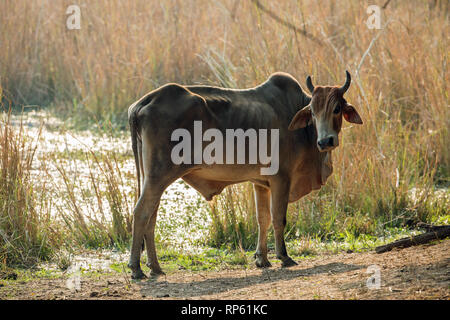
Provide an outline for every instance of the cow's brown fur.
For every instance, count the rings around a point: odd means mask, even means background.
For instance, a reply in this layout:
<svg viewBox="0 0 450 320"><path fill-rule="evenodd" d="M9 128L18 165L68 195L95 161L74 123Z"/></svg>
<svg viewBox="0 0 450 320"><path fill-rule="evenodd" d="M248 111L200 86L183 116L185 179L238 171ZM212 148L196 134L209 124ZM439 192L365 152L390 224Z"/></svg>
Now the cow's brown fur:
<svg viewBox="0 0 450 320"><path fill-rule="evenodd" d="M156 255L154 233L159 202L162 192L176 179L181 178L197 190L208 200L222 191L228 185L249 181L254 184L258 224L258 242L255 255L257 267L270 267L267 257L267 231L271 221L274 228L276 255L286 267L296 264L287 254L284 239L287 205L323 185L332 172L331 147L326 150L319 150L317 142L321 135L336 135L336 140L342 124L342 114L346 110L352 114L345 116L352 120L361 120L352 106L347 105L343 97L342 87L315 87L311 96L306 95L296 80L287 73L275 73L262 85L249 89L228 89L206 86L183 86L175 84L168 84L147 94L128 109L133 149L135 156L139 183L143 186L134 212L132 245L129 265L134 279L144 277L140 264L141 245L144 238L150 267L154 274L162 274ZM267 177L260 173L261 164L238 165L234 164L188 164L174 165L170 159L171 150L175 143L171 141L171 133L178 128L183 128L192 133L195 120L202 120L203 129L216 128L223 131L228 128L279 129L280 161L278 173ZM337 103L341 105L343 111L338 114L332 113ZM308 88L313 88L309 78Z"/></svg>

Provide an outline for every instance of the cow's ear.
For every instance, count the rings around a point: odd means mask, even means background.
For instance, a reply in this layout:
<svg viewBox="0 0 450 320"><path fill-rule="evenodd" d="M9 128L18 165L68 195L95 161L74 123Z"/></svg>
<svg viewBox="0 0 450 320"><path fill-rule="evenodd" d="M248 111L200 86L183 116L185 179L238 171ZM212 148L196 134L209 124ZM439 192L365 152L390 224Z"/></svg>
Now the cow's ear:
<svg viewBox="0 0 450 320"><path fill-rule="evenodd" d="M343 110L343 115L346 121L357 124L363 124L363 122L361 118L354 107L352 105L348 104L346 104Z"/></svg>
<svg viewBox="0 0 450 320"><path fill-rule="evenodd" d="M289 125L288 130L292 131L298 129L306 127L310 121L312 116L311 110L309 105L308 105L296 113L291 122Z"/></svg>

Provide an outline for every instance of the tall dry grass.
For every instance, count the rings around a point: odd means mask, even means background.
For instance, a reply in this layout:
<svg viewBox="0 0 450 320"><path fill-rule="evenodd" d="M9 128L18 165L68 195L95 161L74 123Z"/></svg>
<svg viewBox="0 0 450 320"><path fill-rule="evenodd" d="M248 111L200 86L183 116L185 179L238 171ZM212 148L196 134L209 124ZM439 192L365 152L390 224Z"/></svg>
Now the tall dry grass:
<svg viewBox="0 0 450 320"><path fill-rule="evenodd" d="M121 171L123 160L117 152L113 151L98 152L86 146L84 150L73 151L56 149L43 152L38 148L45 148L41 140L42 124L37 131L26 127L21 116L12 116L11 111L0 114L0 270L5 266L25 267L34 266L44 260L50 260L67 267L67 260L75 248L116 248L121 250L126 248L131 237L131 216L134 191L129 186L133 181Z"/></svg>
<svg viewBox="0 0 450 320"><path fill-rule="evenodd" d="M12 129L10 112L0 115L0 261L1 265L17 265L28 266L36 264L40 260L46 260L50 259L56 246L55 240L56 226L51 226L51 218L45 202L35 193L31 177L32 167L36 149L36 141L24 135L22 122L16 129Z"/></svg>
<svg viewBox="0 0 450 320"><path fill-rule="evenodd" d="M448 207L448 198L436 200L432 197L435 186L449 186L449 101L448 88L449 32L448 3L420 0L390 2L381 15L382 30L370 29L366 26L368 3L361 1L259 1L277 15L320 41L309 40L300 33L275 21L251 1L220 0L126 1L77 1L81 9L81 30L67 30L65 11L72 1L21 1L5 0L0 3L0 82L4 99L13 101L17 105L27 104L52 105L58 113L75 118L111 121L125 128L126 107L147 91L168 82L213 84L234 87L249 87L259 84L275 71L288 71L303 84L306 76L311 74L315 84L335 84L343 82L346 68L353 74L353 82L346 99L356 106L364 121L364 126L344 125L341 147L333 154L334 173L325 188L290 208L290 227L309 233L319 232L324 236L333 236L341 230L351 230L356 233L374 232L383 226L400 224L407 219L427 220L442 215ZM414 200L409 196L412 188L419 190L420 197ZM383 5L385 1L369 3Z"/></svg>
<svg viewBox="0 0 450 320"><path fill-rule="evenodd" d="M54 197L63 200L57 207L58 216L62 219L66 228L71 231L71 239L74 244L81 246L93 248L105 248L114 246L121 249L126 247L131 236L132 209L130 200L134 198L134 193L128 194L125 189L127 183L122 175L116 152L108 152L97 154L92 150L88 148L85 152L77 158L70 154L53 154L46 162L56 168L58 181L63 186L54 189ZM77 166L76 162L80 160L88 165L87 170L70 170Z"/></svg>

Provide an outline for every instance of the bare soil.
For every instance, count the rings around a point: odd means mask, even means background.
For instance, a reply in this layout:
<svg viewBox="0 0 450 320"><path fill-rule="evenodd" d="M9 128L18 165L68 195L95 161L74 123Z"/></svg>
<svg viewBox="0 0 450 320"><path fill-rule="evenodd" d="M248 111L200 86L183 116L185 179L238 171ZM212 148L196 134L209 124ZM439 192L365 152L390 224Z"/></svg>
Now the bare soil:
<svg viewBox="0 0 450 320"><path fill-rule="evenodd" d="M281 268L279 264L263 270L257 268L199 272L178 271L167 275L142 281L131 281L128 273L82 277L78 288L68 289L67 279L32 280L27 282L8 281L0 285L0 299L242 299L246 300L255 299L446 299L450 299L450 239L444 241L378 254L374 252L330 254L324 254L314 258L298 261L300 265L287 269ZM372 265L379 267L382 286L378 289L369 289L366 284L368 278L375 275L367 269Z"/></svg>

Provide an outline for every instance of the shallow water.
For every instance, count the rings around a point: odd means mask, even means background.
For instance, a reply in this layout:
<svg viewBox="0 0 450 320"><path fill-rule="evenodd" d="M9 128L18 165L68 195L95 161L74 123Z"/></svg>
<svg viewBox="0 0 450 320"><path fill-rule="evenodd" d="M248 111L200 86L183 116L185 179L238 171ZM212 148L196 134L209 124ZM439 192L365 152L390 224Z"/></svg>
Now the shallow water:
<svg viewBox="0 0 450 320"><path fill-rule="evenodd" d="M107 169L103 165L102 156L107 157L114 165L114 175L123 200L121 208L124 213L131 216L134 205L134 191L136 186L135 165L131 147L131 141L127 131L118 137L103 135L89 131L67 131L64 122L43 111L31 111L19 116L12 116L11 123L19 129L21 121L25 136L30 138L37 147L33 165L32 178L35 182L35 190L45 189L45 193L52 195L46 204L52 215L58 218L74 210L75 205L86 220L110 221L112 217L110 204L104 196L97 196L94 186L98 186L100 195L107 191L106 174L101 171ZM164 245L186 250L194 250L199 246L195 245L203 239L211 221L208 211L209 205L198 192L179 179L166 189L161 199L156 230L157 239ZM93 154L100 158L98 163L86 157ZM112 156L116 157L117 161L112 160ZM71 198L71 191L76 199Z"/></svg>

